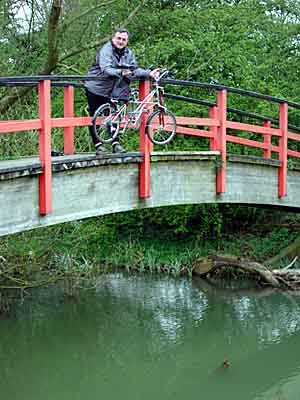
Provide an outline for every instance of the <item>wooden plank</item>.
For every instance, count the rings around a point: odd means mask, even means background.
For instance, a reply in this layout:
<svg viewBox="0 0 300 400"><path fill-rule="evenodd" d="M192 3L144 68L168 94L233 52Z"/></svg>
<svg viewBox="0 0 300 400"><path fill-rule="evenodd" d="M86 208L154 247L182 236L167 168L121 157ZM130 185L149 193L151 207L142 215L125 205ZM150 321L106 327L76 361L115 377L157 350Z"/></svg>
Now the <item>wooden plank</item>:
<svg viewBox="0 0 300 400"><path fill-rule="evenodd" d="M238 122L228 121L226 122L226 126L229 130L230 129L253 132L253 133L270 134L276 136L280 136L281 134L279 129L272 128L249 124L242 123Z"/></svg>
<svg viewBox="0 0 300 400"><path fill-rule="evenodd" d="M296 134L291 132L288 132L288 139L297 140L295 141L300 141L300 134Z"/></svg>
<svg viewBox="0 0 300 400"><path fill-rule="evenodd" d="M242 145L246 145L246 146L259 148L264 149L271 149L271 145L263 142L260 142L253 140L240 137L231 135L227 135L227 141Z"/></svg>
<svg viewBox="0 0 300 400"><path fill-rule="evenodd" d="M15 132L32 130L37 129L35 130L41 129L41 121L38 119L35 119L31 120L17 120L0 122L0 133L11 133Z"/></svg>
<svg viewBox="0 0 300 400"><path fill-rule="evenodd" d="M183 127L181 126L177 126L176 129L176 133L181 133L187 135L202 137L208 138L212 138L214 137L212 132L198 129L194 128Z"/></svg>
<svg viewBox="0 0 300 400"><path fill-rule="evenodd" d="M180 125L186 125L205 126L219 126L220 124L218 119L214 118L206 118L188 117L176 117L176 123Z"/></svg>
<svg viewBox="0 0 300 400"><path fill-rule="evenodd" d="M52 118L51 121L51 128L62 128L80 126L87 126L92 124L91 119L92 121L92 117L69 117L67 118Z"/></svg>
<svg viewBox="0 0 300 400"><path fill-rule="evenodd" d="M288 150L287 154L289 155L287 156L297 157L295 158L300 158L300 152L295 151L291 150Z"/></svg>

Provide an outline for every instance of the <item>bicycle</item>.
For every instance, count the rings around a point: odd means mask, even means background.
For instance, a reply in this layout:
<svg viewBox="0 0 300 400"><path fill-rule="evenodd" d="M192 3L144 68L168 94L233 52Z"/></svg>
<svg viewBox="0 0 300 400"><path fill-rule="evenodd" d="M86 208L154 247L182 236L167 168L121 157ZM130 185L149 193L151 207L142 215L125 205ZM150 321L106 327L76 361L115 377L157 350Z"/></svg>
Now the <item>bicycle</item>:
<svg viewBox="0 0 300 400"><path fill-rule="evenodd" d="M143 113L150 113L146 122L145 131L148 137L153 144L164 145L170 142L176 134L176 119L173 113L166 108L163 104L163 99L164 91L163 87L159 85L159 81L170 74L169 70L164 70L158 78L154 79L153 88L149 94L141 101L137 99L138 90L131 90L131 96L128 101L121 101L117 99L111 99L110 102L100 106L96 111L92 120L93 128L96 136L100 142L104 144L111 143L119 134L123 134L127 128L138 130L141 124L141 118ZM122 68L130 69L130 66L123 66Z"/></svg>

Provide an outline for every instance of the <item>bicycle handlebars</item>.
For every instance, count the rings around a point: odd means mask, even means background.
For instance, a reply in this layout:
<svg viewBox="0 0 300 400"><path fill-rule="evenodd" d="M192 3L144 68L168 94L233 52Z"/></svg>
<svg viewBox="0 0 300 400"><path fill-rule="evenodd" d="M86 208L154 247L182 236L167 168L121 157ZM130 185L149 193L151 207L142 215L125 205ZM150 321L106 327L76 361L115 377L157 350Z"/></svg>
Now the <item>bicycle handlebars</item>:
<svg viewBox="0 0 300 400"><path fill-rule="evenodd" d="M165 68L163 69L162 69L159 77L154 79L155 82L159 82L160 79L165 78L174 78L174 73L171 71ZM137 67L136 65L131 65L121 64L123 65L119 65L116 67L122 70L130 70L131 72L135 72L133 71L138 68ZM147 68L152 70L155 69L152 65L151 67Z"/></svg>

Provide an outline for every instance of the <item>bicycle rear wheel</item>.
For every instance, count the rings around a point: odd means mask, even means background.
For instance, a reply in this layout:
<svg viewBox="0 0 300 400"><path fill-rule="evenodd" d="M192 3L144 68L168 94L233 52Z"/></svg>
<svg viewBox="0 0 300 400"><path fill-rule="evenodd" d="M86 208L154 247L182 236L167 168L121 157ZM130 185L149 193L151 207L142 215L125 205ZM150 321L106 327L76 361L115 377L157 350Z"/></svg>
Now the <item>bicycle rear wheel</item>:
<svg viewBox="0 0 300 400"><path fill-rule="evenodd" d="M146 125L146 133L148 137L152 143L160 145L164 145L168 143L173 139L176 134L176 120L174 114L166 109L162 110L158 110L152 113L147 120Z"/></svg>
<svg viewBox="0 0 300 400"><path fill-rule="evenodd" d="M120 117L121 116L117 115L115 107L108 103L99 107L96 111L94 115L92 120L94 133L98 140L102 143L111 143L118 135L120 128Z"/></svg>

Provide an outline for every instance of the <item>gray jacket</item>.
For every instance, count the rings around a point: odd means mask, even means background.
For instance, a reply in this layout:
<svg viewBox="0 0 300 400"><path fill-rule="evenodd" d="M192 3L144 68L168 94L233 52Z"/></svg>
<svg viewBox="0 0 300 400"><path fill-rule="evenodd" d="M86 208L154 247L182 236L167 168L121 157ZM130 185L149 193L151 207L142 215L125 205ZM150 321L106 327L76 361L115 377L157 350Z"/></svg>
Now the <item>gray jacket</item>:
<svg viewBox="0 0 300 400"><path fill-rule="evenodd" d="M122 70L120 66L125 65L129 65L133 67L136 67L133 73L133 77L148 79L151 70L147 69L138 68L133 52L126 47L120 56L110 40L103 46L97 54L95 62L88 72L88 76L100 78L97 80L87 80L85 83L85 88L90 92L97 95L111 98L112 97L118 98L119 97L123 97L123 94L129 93L129 85L130 81L126 78L121 78Z"/></svg>

